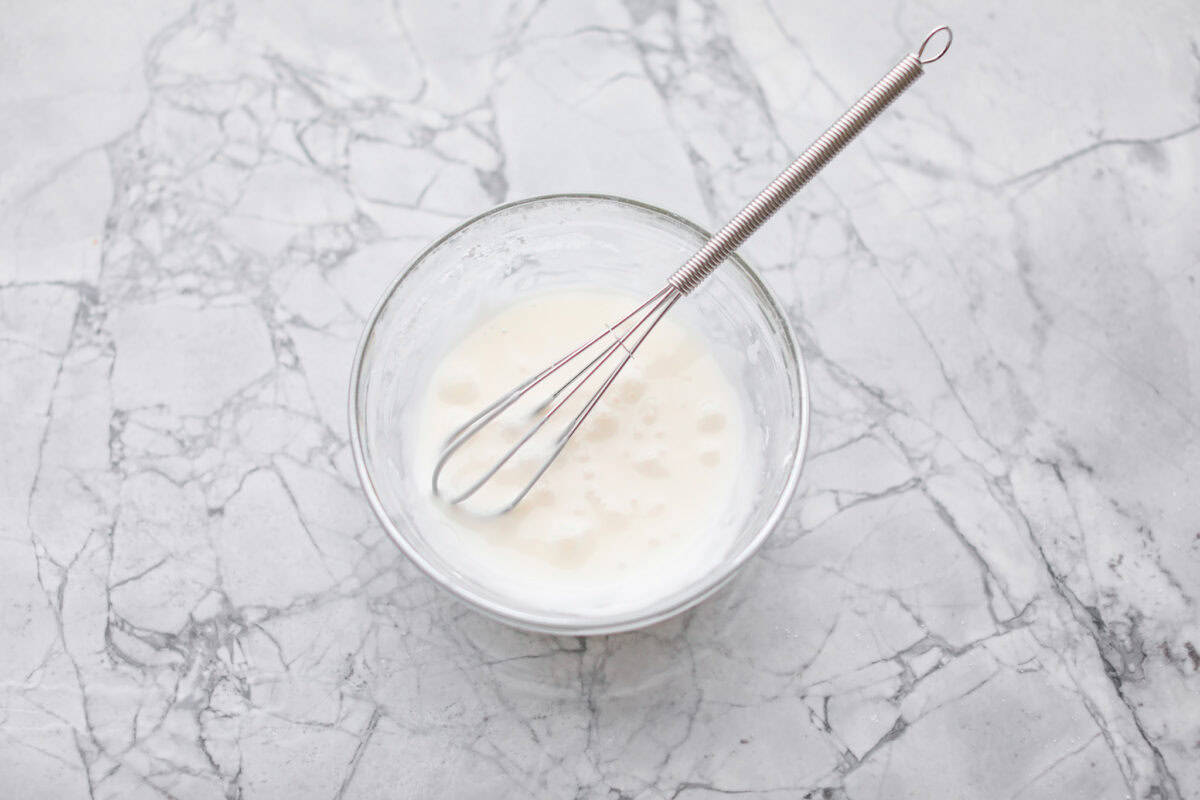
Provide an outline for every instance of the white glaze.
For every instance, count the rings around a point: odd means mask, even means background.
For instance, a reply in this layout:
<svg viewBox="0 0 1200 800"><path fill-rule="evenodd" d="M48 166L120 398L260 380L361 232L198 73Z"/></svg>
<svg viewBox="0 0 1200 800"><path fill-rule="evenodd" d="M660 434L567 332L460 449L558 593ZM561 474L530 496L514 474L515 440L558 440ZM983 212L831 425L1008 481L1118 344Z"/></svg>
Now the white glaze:
<svg viewBox="0 0 1200 800"><path fill-rule="evenodd" d="M746 438L741 399L697 333L666 316L641 347L582 428L526 498L510 513L493 517L445 507L444 530L426 536L448 560L482 582L535 607L588 615L641 606L678 589L718 562L736 530L721 523L732 503L747 501L732 493ZM570 290L539 294L522 300L483 320L452 347L434 372L420 417L412 422L421 439L421 474L428 474L444 439L478 410L633 308L642 299L609 292ZM516 406L486 428L449 462L447 484L456 485L455 477L480 476L529 425L531 409L572 373L567 369L528 396L531 403ZM600 373L578 393L518 455L462 508L494 508L515 493L545 456L552 439L567 424L603 377Z"/></svg>

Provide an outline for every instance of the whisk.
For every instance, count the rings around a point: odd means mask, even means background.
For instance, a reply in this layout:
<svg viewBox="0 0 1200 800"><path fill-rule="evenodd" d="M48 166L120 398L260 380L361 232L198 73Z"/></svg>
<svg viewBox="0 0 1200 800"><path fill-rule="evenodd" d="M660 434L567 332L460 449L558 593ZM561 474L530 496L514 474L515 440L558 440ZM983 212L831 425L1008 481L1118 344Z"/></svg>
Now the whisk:
<svg viewBox="0 0 1200 800"><path fill-rule="evenodd" d="M518 505L557 458L664 315L683 297L696 289L727 257L806 184L886 107L923 75L923 67L942 58L953 40L949 26L938 26L927 35L915 53L908 54L763 190L670 276L662 289L620 319L492 402L452 433L445 442L432 472L433 494L456 506L474 495L501 471L583 387L597 380L601 382L554 439L544 457L511 499L489 513L504 514ZM531 410L527 429L476 479L448 494L442 490L440 478L448 462L465 444L517 402L558 373L569 376ZM939 34L945 34L940 50L926 52Z"/></svg>

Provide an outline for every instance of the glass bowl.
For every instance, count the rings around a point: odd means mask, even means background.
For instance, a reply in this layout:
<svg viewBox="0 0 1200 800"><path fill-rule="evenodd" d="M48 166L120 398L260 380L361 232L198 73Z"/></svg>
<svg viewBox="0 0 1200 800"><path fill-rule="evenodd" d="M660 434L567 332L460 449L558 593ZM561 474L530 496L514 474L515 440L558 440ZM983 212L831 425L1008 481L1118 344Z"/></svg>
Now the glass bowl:
<svg viewBox="0 0 1200 800"><path fill-rule="evenodd" d="M593 615L530 605L476 579L446 559L431 542L442 526L429 495L429 476L415 469L415 444L406 427L441 356L481 317L535 290L578 288L614 289L647 297L661 288L670 274L702 245L710 234L690 221L651 206L615 196L554 194L502 205L460 225L420 253L386 290L370 316L356 352L348 401L351 443L359 478L372 508L390 537L421 570L468 605L495 619L526 630L563 635L609 634L650 625L688 609L719 589L760 546L779 521L797 485L808 437L810 392L800 351L780 305L754 271L735 254L698 289L675 305L670 313L701 335L746 402L747 450L738 496L745 498L723 522L733 529L723 554L688 584L641 607Z"/></svg>

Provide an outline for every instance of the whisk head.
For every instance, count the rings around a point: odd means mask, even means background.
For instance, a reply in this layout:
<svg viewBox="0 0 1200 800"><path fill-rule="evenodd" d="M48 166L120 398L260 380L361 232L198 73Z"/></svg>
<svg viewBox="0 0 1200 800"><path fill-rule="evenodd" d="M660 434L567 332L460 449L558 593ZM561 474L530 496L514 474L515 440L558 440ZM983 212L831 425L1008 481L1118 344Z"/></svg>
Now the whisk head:
<svg viewBox="0 0 1200 800"><path fill-rule="evenodd" d="M551 437L527 477L518 483L514 494L500 501L498 507L477 513L496 515L507 513L521 502L564 449L659 321L683 294L673 285L669 284L622 318L522 382L471 417L448 437L434 466L432 477L432 494L453 505L458 505L474 496L500 474L519 452L528 447L540 431L547 430ZM465 485L446 492L442 476L447 465L466 444L498 421L500 417L527 397L534 403L523 414L523 424L508 441L512 442L475 478L466 480ZM556 434L547 427L561 413L561 427ZM540 398L535 398L534 391L540 387L551 390ZM565 414L577 408L572 417Z"/></svg>

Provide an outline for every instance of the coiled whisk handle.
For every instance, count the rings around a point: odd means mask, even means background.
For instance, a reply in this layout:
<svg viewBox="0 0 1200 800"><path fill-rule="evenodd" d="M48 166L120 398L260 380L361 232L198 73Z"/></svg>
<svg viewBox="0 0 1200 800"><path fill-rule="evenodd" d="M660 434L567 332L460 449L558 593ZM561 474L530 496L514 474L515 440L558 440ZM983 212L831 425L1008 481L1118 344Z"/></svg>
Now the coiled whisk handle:
<svg viewBox="0 0 1200 800"><path fill-rule="evenodd" d="M916 53L907 55L877 83L728 223L714 235L681 267L669 278L668 283L682 294L690 293L722 262L805 185L885 108L916 81L923 73L923 66L938 60L946 53L953 38L949 26L940 26L929 33ZM946 43L933 55L925 55L932 39L945 32Z"/></svg>

